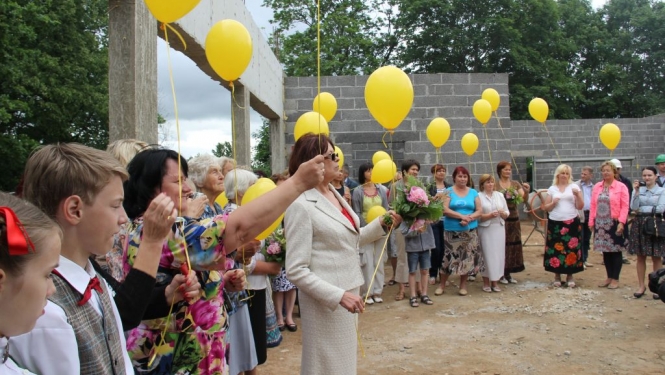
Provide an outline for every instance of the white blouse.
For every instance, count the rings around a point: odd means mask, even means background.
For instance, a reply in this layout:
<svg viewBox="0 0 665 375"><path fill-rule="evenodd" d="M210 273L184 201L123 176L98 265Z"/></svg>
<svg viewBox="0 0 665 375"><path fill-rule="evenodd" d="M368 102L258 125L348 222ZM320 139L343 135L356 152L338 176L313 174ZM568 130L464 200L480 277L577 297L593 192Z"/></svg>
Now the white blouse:
<svg viewBox="0 0 665 375"><path fill-rule="evenodd" d="M509 210L503 194L497 191L493 191L491 197L484 192L479 192L480 202L481 200L482 212L483 214L487 214L496 211L502 212L509 216ZM501 216L484 221L479 221L479 227L487 227L492 224L497 224L504 225L504 220Z"/></svg>
<svg viewBox="0 0 665 375"><path fill-rule="evenodd" d="M556 198L560 199L549 214L549 218L556 221L564 221L573 219L578 216L578 211L575 206L576 198L573 193L580 190L576 184L569 184L562 193L556 185L551 186L548 190L548 194L552 201Z"/></svg>
<svg viewBox="0 0 665 375"><path fill-rule="evenodd" d="M27 370L21 369L9 356L3 363L2 358L4 355L8 342L8 338L0 338L0 375L35 375Z"/></svg>

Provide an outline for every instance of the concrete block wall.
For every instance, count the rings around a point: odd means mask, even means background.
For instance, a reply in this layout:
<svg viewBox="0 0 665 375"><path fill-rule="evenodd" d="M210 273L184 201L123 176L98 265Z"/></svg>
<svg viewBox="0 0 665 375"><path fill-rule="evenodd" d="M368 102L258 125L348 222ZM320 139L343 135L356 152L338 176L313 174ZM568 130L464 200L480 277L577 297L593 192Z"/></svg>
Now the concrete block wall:
<svg viewBox="0 0 665 375"><path fill-rule="evenodd" d="M474 175L491 172L498 160L509 160L510 139L503 136L494 117L487 125L490 153L482 125L475 120L472 113L472 106L486 88L495 88L501 96L501 105L497 112L505 133L509 138L510 130L508 91L508 76L504 74L428 74L410 76L414 89L414 101L411 111L392 136L392 152L398 168L404 159L415 159L421 163L421 175L429 176L431 166L437 162L435 150L427 138L426 129L431 120L437 117L444 117L450 124L451 136L441 149L440 157L451 173L456 165L464 165ZM374 152L381 150L391 153L383 145L382 141L391 146L391 138L373 118L367 108L364 97L364 89L368 76L321 77L321 91L333 94L338 102L337 114L329 124L333 141L342 149L345 155L345 162L351 166L351 174L356 179L359 165L370 160ZM312 110L312 102L317 93L317 77L285 77L286 144L294 144L293 130L299 115ZM470 158L461 151L460 139L468 132L474 132L480 140L477 152Z"/></svg>

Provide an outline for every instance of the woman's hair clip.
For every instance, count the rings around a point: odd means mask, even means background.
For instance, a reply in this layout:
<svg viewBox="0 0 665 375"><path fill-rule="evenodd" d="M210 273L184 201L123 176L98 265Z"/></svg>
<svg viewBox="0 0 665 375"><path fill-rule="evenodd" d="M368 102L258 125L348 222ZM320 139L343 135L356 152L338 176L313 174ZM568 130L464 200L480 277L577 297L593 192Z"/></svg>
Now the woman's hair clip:
<svg viewBox="0 0 665 375"><path fill-rule="evenodd" d="M35 252L35 248L24 227L11 208L4 206L0 208L0 217L4 217L6 226L8 248L10 256L17 256L26 255L30 252Z"/></svg>

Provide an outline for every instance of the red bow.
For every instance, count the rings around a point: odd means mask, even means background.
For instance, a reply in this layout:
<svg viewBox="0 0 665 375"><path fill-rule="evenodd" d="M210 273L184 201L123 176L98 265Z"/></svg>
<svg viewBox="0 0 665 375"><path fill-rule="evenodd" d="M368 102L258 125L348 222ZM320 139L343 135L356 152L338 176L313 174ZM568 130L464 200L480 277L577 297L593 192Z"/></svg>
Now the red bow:
<svg viewBox="0 0 665 375"><path fill-rule="evenodd" d="M35 252L35 248L34 245L27 234L23 225L19 220L14 212L11 208L2 206L4 207L0 207L0 216L4 217L7 230L7 238L9 253L10 256L16 256L25 255L31 252Z"/></svg>
<svg viewBox="0 0 665 375"><path fill-rule="evenodd" d="M89 301L91 297L91 293L93 289L97 291L99 294L103 294L103 290L100 284L100 282L96 275L95 277L91 278L88 285L85 290L81 299L78 303L77 305L79 306L83 306L84 305Z"/></svg>

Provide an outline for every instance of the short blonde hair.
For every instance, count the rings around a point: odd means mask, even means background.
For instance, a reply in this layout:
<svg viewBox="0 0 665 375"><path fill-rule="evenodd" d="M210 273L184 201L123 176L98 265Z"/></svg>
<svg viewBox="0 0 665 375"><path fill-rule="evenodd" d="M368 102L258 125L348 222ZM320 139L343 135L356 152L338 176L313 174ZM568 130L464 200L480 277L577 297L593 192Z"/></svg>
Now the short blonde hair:
<svg viewBox="0 0 665 375"><path fill-rule="evenodd" d="M219 163L219 159L209 154L203 154L195 157L188 161L189 173L189 179L193 182L196 187L196 190L199 191L204 182L209 171L211 167L219 167L221 172L223 166Z"/></svg>
<svg viewBox="0 0 665 375"><path fill-rule="evenodd" d="M614 176L616 177L618 173L618 170L615 164L608 160L608 161L603 162L600 167L601 172L603 168L603 167L608 166L612 169Z"/></svg>
<svg viewBox="0 0 665 375"><path fill-rule="evenodd" d="M483 190L483 186L487 181L495 182L495 178L492 175L488 174L484 174L480 176L479 181L479 190Z"/></svg>
<svg viewBox="0 0 665 375"><path fill-rule="evenodd" d="M558 175L564 172L568 172L569 175L568 184L570 184L573 182L572 177L572 169L569 165L565 164L560 164L556 169L554 173L553 180L552 186L553 184L553 186L558 184Z"/></svg>
<svg viewBox="0 0 665 375"><path fill-rule="evenodd" d="M41 209L51 218L55 218L60 202L73 195L78 195L87 204L92 204L100 191L106 186L113 176L119 176L124 182L129 177L125 168L110 153L75 143L59 143L44 146L33 153L28 160L25 167L23 197Z"/></svg>
<svg viewBox="0 0 665 375"><path fill-rule="evenodd" d="M109 144L106 151L110 153L125 167L126 167L136 154L140 152L149 147L148 143L139 140L133 139L120 139L122 140L117 140Z"/></svg>

